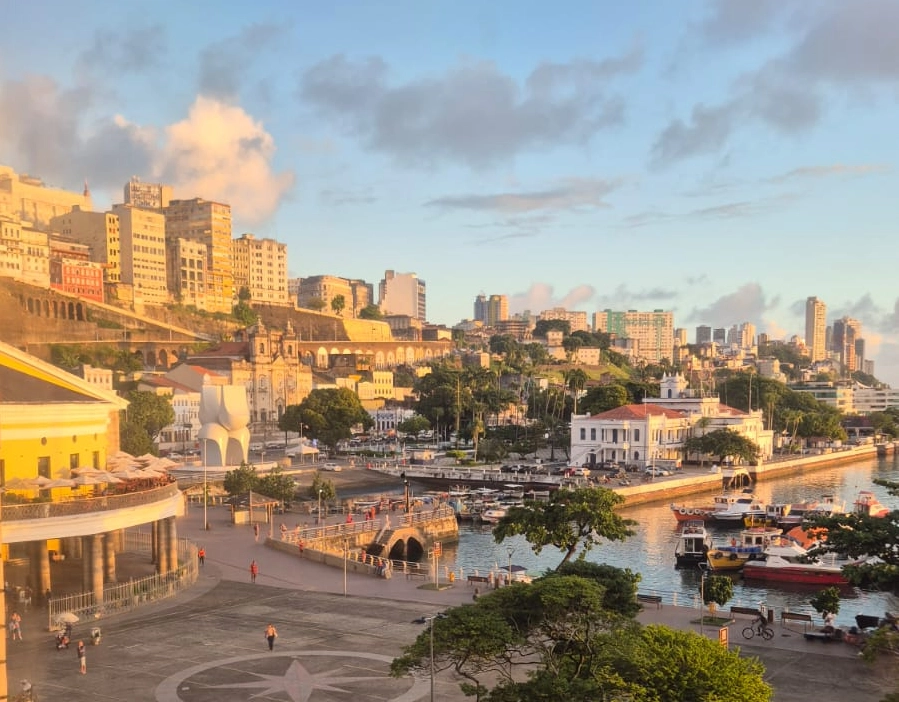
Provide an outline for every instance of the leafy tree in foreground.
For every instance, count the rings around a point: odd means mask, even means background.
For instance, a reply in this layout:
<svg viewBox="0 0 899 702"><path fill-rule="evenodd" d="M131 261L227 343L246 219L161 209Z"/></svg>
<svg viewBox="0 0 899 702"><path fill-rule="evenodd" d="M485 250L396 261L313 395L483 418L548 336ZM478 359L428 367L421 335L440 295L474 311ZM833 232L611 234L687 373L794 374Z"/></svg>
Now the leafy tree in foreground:
<svg viewBox="0 0 899 702"><path fill-rule="evenodd" d="M159 396L152 392L140 391L132 391L126 396L129 404L126 414L128 422L143 427L154 443L163 428L172 424L175 419L175 414L169 397Z"/></svg>
<svg viewBox="0 0 899 702"><path fill-rule="evenodd" d="M287 407L291 417L299 417L294 427L298 426L299 418L308 428L307 435L318 439L328 446L335 447L342 440L352 437L351 429L358 424L367 429L375 423L370 415L362 406L357 394L347 388L315 389L297 406ZM293 411L293 407L299 408Z"/></svg>
<svg viewBox="0 0 899 702"><path fill-rule="evenodd" d="M724 606L733 596L733 582L728 576L712 575L706 578L703 588L703 598L705 606L714 603L719 606Z"/></svg>
<svg viewBox="0 0 899 702"><path fill-rule="evenodd" d="M254 468L246 463L242 463L240 467L234 469L226 472L223 483L224 490L231 496L236 496L251 491L257 490L258 478Z"/></svg>
<svg viewBox="0 0 899 702"><path fill-rule="evenodd" d="M594 581L604 588L603 607L608 610L613 611L628 617L634 617L642 609L636 599L637 587L641 579L640 574L634 573L629 569L622 569L606 564L598 564L582 559L565 562L555 571L548 572L544 577L563 576L577 576Z"/></svg>
<svg viewBox="0 0 899 702"><path fill-rule="evenodd" d="M307 492L308 496L317 500L319 497L319 491L321 491L321 498L324 502L336 499L337 495L333 482L324 478L321 471L317 471Z"/></svg>
<svg viewBox="0 0 899 702"><path fill-rule="evenodd" d="M615 512L615 507L623 503L625 499L613 491L602 487L571 490L561 489L553 492L548 501L526 501L524 506L512 508L495 526L493 534L497 544L510 536L523 535L530 544L535 554L539 554L544 547L552 545L564 553L560 566L570 560L581 546L580 559L603 539L614 540L623 540L635 533L628 527L635 525L634 520L624 519Z"/></svg>
<svg viewBox="0 0 899 702"><path fill-rule="evenodd" d="M268 497L284 502L289 502L295 493L296 487L292 478L284 473L280 467L275 467L267 474L259 477L256 486L255 490Z"/></svg>

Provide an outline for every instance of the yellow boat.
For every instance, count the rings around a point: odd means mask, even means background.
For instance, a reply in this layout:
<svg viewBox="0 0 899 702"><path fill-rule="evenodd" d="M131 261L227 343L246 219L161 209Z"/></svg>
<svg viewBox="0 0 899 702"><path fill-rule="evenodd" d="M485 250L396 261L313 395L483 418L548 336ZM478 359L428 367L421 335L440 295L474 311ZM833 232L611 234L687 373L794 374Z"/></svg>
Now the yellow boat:
<svg viewBox="0 0 899 702"><path fill-rule="evenodd" d="M739 541L735 538L727 545L717 545L709 550L707 558L710 569L714 571L733 571L741 569L748 560L762 559L765 549L773 538L783 534L780 528L765 526L757 526L744 529L740 533Z"/></svg>

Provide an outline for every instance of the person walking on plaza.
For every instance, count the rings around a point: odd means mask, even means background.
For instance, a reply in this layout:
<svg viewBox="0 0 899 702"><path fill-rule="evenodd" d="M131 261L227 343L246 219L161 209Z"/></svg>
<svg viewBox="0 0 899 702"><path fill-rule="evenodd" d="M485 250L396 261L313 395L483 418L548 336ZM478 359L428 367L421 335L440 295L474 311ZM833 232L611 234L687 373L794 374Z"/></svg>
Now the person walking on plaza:
<svg viewBox="0 0 899 702"><path fill-rule="evenodd" d="M269 624L265 631L265 638L267 639L269 650L272 651L274 646L274 642L278 635L276 629L273 624Z"/></svg>
<svg viewBox="0 0 899 702"><path fill-rule="evenodd" d="M253 560L250 565L249 570L250 570L251 582L255 584L258 572L258 566L257 561Z"/></svg>
<svg viewBox="0 0 899 702"><path fill-rule="evenodd" d="M77 656L79 661L80 671L81 674L86 674L86 651L84 642L80 640L77 646Z"/></svg>
<svg viewBox="0 0 899 702"><path fill-rule="evenodd" d="M205 548L201 546L198 550L198 560L199 566L203 566L205 562L205 554L206 556Z"/></svg>
<svg viewBox="0 0 899 702"><path fill-rule="evenodd" d="M21 626L21 618L15 610L11 616L9 625L10 637L13 641L17 640L22 641Z"/></svg>

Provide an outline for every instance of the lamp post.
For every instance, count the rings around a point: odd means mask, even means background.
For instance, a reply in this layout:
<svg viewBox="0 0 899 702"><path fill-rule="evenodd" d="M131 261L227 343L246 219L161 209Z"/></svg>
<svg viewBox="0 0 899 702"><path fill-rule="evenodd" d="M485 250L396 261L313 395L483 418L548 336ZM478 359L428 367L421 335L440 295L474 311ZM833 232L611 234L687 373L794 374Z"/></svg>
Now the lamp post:
<svg viewBox="0 0 899 702"><path fill-rule="evenodd" d="M434 702L435 698L435 670L434 647L434 623L437 617L434 615L425 619L429 622L430 664L430 701Z"/></svg>
<svg viewBox="0 0 899 702"><path fill-rule="evenodd" d="M182 455L183 459L186 459L187 452L186 451L186 443L190 435L192 428L192 424L188 422L183 424L182 443Z"/></svg>
<svg viewBox="0 0 899 702"><path fill-rule="evenodd" d="M208 460L207 455L207 441L204 437L202 450L203 458L203 504L204 508L203 512L204 516L204 530L209 530L208 515L208 498L207 475L207 464Z"/></svg>
<svg viewBox="0 0 899 702"><path fill-rule="evenodd" d="M507 547L508 561L508 580L507 584L511 584L512 580L512 557L515 549L511 547Z"/></svg>
<svg viewBox="0 0 899 702"><path fill-rule="evenodd" d="M348 554L348 540L344 538L344 549L343 551L344 569L343 577L344 575L343 584L343 593L345 598L347 595L347 586Z"/></svg>
<svg viewBox="0 0 899 702"><path fill-rule="evenodd" d="M699 563L698 566L700 570L700 635L704 637L704 584L707 573L707 567L705 563Z"/></svg>
<svg viewBox="0 0 899 702"><path fill-rule="evenodd" d="M322 524L322 496L323 490L320 488L318 491L318 521L320 527Z"/></svg>

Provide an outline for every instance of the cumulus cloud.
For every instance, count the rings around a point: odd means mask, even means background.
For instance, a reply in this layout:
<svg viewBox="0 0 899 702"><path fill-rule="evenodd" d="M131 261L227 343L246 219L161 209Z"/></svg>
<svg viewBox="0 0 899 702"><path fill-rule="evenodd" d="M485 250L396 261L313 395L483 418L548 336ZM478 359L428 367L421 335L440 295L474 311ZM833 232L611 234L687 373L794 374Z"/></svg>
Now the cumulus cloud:
<svg viewBox="0 0 899 702"><path fill-rule="evenodd" d="M734 320L750 322L761 328L766 312L776 307L779 303L779 297L767 299L762 287L756 283L747 283L732 293L720 297L705 308L696 308L690 311L685 317L685 321L700 324L709 324L719 326L734 324Z"/></svg>
<svg viewBox="0 0 899 702"><path fill-rule="evenodd" d="M139 73L159 65L167 50L167 37L165 28L161 25L156 24L145 27L121 27L114 30L98 29L95 33L92 45L79 56L76 63L81 69Z"/></svg>
<svg viewBox="0 0 899 702"><path fill-rule="evenodd" d="M162 147L156 156L154 164L154 176L172 184L177 192L186 197L200 196L229 203L236 215L249 224L259 223L272 214L281 200L293 186L294 176L292 172L275 173L272 166L275 149L274 140L261 123L253 118L241 108L201 96L196 99L185 119L165 128Z"/></svg>
<svg viewBox="0 0 899 702"><path fill-rule="evenodd" d="M213 97L225 101L231 101L237 96L244 81L249 74L255 58L266 49L272 49L288 29L285 25L266 23L258 23L243 28L240 33L209 45L201 51L199 58L199 90L202 95Z"/></svg>
<svg viewBox="0 0 899 702"><path fill-rule="evenodd" d="M620 98L607 94L609 81L617 75L637 71L642 64L642 51L637 47L621 57L597 61L580 60L569 63L542 63L521 83L489 61L471 61L452 68L444 74L392 86L388 81L389 67L379 56L355 62L339 54L313 65L300 78L299 97L337 123L372 150L386 153L403 163L430 166L442 161L460 162L475 168L491 167L523 151L588 142L599 130L622 122L624 106Z"/></svg>
<svg viewBox="0 0 899 702"><path fill-rule="evenodd" d="M607 181L598 179L578 178L569 178L562 181L557 187L538 191L490 194L472 194L456 196L446 196L426 202L424 206L448 209L460 209L498 212L511 214L541 210L570 210L584 208L603 208L609 206L602 198L620 185L620 181Z"/></svg>
<svg viewBox="0 0 899 702"><path fill-rule="evenodd" d="M625 284L620 284L612 290L596 296L595 302L597 309L630 309L647 305L662 305L673 302L679 296L675 290L659 287L655 287L639 290L633 290Z"/></svg>
<svg viewBox="0 0 899 702"><path fill-rule="evenodd" d="M529 310L533 314L539 314L539 312L557 307L563 307L567 309L577 309L590 303L595 294L595 290L592 286L585 284L578 285L560 296L556 296L553 285L541 282L535 282L526 291L509 295L509 310L513 313L519 313Z"/></svg>

